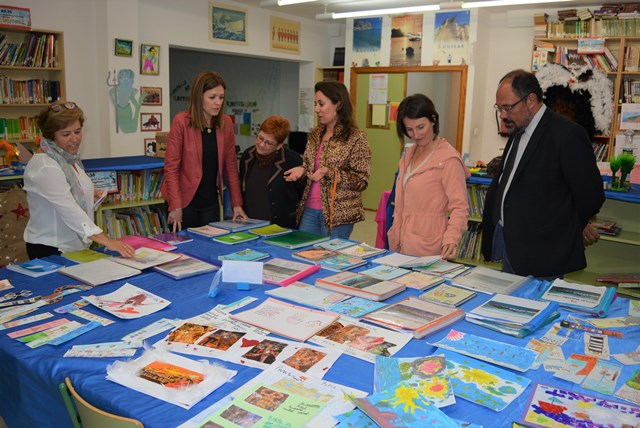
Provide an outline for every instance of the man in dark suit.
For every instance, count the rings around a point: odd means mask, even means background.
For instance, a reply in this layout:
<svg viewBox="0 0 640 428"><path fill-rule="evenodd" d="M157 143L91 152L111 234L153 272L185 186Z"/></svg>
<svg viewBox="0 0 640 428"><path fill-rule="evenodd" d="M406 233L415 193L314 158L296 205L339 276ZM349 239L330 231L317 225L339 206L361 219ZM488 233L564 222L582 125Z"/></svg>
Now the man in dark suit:
<svg viewBox="0 0 640 428"><path fill-rule="evenodd" d="M500 165L486 196L483 217L483 233L482 252L486 260L503 260L503 271L542 278L561 277L565 274L586 267L584 245L596 242L598 233L588 224L588 220L598 212L604 201L603 185L587 132L579 125L547 108L542 101L542 90L534 74L521 70L513 70L501 79L496 95L496 108L510 136Z"/></svg>

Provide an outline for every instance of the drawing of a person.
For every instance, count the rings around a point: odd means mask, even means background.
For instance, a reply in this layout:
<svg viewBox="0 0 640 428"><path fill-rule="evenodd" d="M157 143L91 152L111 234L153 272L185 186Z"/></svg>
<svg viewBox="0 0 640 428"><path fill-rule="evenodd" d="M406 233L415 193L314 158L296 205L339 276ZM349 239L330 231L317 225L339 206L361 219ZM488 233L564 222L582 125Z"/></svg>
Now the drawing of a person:
<svg viewBox="0 0 640 428"><path fill-rule="evenodd" d="M142 94L136 98L137 89L133 87L135 73L130 69L120 69L117 75L117 83L110 88L109 93L110 98L116 109L116 119L117 131L120 130L125 133L132 133L137 131L138 121L138 116L140 111Z"/></svg>
<svg viewBox="0 0 640 428"><path fill-rule="evenodd" d="M157 61L157 48L153 47L148 48L144 56L143 71L147 74L155 74L156 70L155 65Z"/></svg>

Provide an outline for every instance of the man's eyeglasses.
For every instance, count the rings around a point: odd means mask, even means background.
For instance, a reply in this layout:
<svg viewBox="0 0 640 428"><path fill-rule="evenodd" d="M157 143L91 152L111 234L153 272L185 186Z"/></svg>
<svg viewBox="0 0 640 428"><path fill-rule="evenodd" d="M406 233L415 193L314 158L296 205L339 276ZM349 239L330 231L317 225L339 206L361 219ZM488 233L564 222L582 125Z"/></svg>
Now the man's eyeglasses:
<svg viewBox="0 0 640 428"><path fill-rule="evenodd" d="M74 102L66 102L62 104L56 104L49 106L49 111L59 112L64 108L69 110L73 110L77 108L77 104Z"/></svg>
<svg viewBox="0 0 640 428"><path fill-rule="evenodd" d="M529 93L521 98L516 102L510 105L506 105L500 106L496 104L495 103L494 108L498 111L502 113L508 114L509 113L520 103L526 99L529 95Z"/></svg>
<svg viewBox="0 0 640 428"><path fill-rule="evenodd" d="M270 147L275 147L279 144L278 143L274 141L270 141L266 139L260 134L259 133L256 137L258 141L259 141L264 144L265 144Z"/></svg>

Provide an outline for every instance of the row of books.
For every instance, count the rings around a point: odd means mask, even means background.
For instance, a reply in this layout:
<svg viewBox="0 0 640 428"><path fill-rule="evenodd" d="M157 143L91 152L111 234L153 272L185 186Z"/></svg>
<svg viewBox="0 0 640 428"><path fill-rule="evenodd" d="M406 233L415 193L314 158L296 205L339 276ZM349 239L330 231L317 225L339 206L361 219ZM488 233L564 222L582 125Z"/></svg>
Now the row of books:
<svg viewBox="0 0 640 428"><path fill-rule="evenodd" d="M162 184L164 174L162 169L149 169L137 171L118 171L116 177L116 184L117 192L109 193L105 200L105 204L112 205L135 201L144 201L161 197L160 189ZM110 187L109 191L114 191Z"/></svg>
<svg viewBox="0 0 640 428"><path fill-rule="evenodd" d="M469 260L482 260L481 250L482 232L482 223L476 222L469 222L468 228L461 239L458 250L457 258Z"/></svg>
<svg viewBox="0 0 640 428"><path fill-rule="evenodd" d="M170 231L167 221L167 214L165 208L159 205L153 205L151 206L144 206L126 209L127 210L104 210L103 215L103 224L100 225L111 238L119 238L128 235L139 235L148 236Z"/></svg>
<svg viewBox="0 0 640 428"><path fill-rule="evenodd" d="M21 80L16 80L4 75L0 77L0 102L3 104L47 104L60 99L61 95L61 86L60 81L54 80L39 79Z"/></svg>
<svg viewBox="0 0 640 428"><path fill-rule="evenodd" d="M546 37L551 38L577 38L600 37L611 37L634 36L640 35L640 16L632 19L602 19L594 18L584 21L576 20L552 22L547 22L547 32Z"/></svg>
<svg viewBox="0 0 640 428"><path fill-rule="evenodd" d="M592 142L592 147L594 151L594 154L596 158L596 161L601 162L606 161L608 156L608 152L609 146L607 143L596 142Z"/></svg>
<svg viewBox="0 0 640 428"><path fill-rule="evenodd" d="M571 64L580 65L585 65L592 69L597 69L605 73L617 71L618 63L616 59L608 48L604 47L604 54L580 54L577 49L570 49L559 45L556 49L555 55L552 61L550 61L567 67Z"/></svg>
<svg viewBox="0 0 640 428"><path fill-rule="evenodd" d="M44 68L56 67L58 63L58 43L53 34L36 33L26 34L25 39L20 43L9 41L9 34L0 34L0 65L5 66Z"/></svg>
<svg viewBox="0 0 640 428"><path fill-rule="evenodd" d="M481 218L483 214L484 203L488 187L489 186L472 184L467 186L467 192L469 208L469 216L476 218Z"/></svg>
<svg viewBox="0 0 640 428"><path fill-rule="evenodd" d="M539 38L543 38L547 36L547 24L549 15L545 13L534 13L534 37Z"/></svg>
<svg viewBox="0 0 640 428"><path fill-rule="evenodd" d="M31 117L27 116L22 116L17 118L0 118L0 139L11 140L32 140L40 135L39 129L37 123L36 116Z"/></svg>
<svg viewBox="0 0 640 428"><path fill-rule="evenodd" d="M625 46L624 50L623 65L623 71L636 72L640 70L640 47L632 46Z"/></svg>

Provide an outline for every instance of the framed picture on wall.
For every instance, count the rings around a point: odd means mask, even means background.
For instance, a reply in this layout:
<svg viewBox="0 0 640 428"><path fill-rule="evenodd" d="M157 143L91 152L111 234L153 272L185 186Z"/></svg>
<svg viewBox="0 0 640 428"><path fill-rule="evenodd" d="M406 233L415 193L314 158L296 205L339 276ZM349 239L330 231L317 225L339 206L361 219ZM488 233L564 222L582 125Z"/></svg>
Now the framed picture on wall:
<svg viewBox="0 0 640 428"><path fill-rule="evenodd" d="M140 67L140 75L159 75L159 64L160 46L156 45L145 44L141 44Z"/></svg>
<svg viewBox="0 0 640 428"><path fill-rule="evenodd" d="M299 54L300 52L300 22L288 20L276 17L271 17L270 34L270 42L271 50Z"/></svg>
<svg viewBox="0 0 640 428"><path fill-rule="evenodd" d="M141 105L155 105L159 106L162 105L162 87L140 87L141 95Z"/></svg>
<svg viewBox="0 0 640 428"><path fill-rule="evenodd" d="M248 43L247 32L247 9L232 7L228 5L217 4L210 1L209 6L209 37L210 41L240 44L246 45Z"/></svg>
<svg viewBox="0 0 640 428"><path fill-rule="evenodd" d="M133 51L133 40L128 40L116 38L115 41L115 50L114 54L117 56L132 57Z"/></svg>
<svg viewBox="0 0 640 428"><path fill-rule="evenodd" d="M162 113L140 113L140 117L141 125L140 127L141 131L162 131Z"/></svg>
<svg viewBox="0 0 640 428"><path fill-rule="evenodd" d="M150 156L154 157L157 156L157 143L155 138L145 138L144 141L144 152L145 156Z"/></svg>

